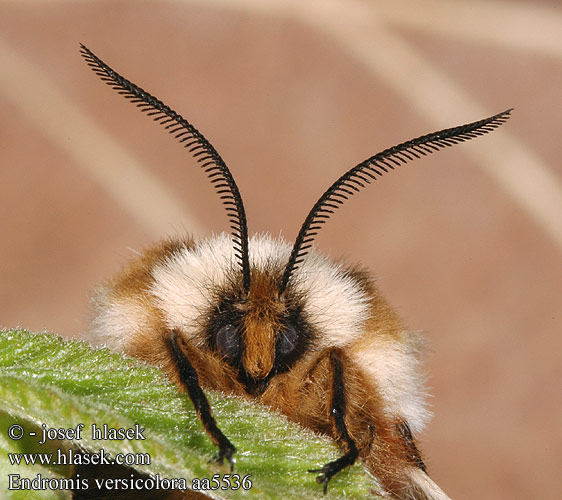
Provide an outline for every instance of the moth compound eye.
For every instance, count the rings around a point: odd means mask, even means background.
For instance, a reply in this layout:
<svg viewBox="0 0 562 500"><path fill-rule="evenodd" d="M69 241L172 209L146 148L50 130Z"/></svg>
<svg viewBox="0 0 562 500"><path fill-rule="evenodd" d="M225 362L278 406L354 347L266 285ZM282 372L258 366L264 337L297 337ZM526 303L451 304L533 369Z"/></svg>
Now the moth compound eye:
<svg viewBox="0 0 562 500"><path fill-rule="evenodd" d="M289 325L285 325L280 331L277 338L276 353L281 357L285 357L292 353L296 347L297 341L297 331L293 326Z"/></svg>
<svg viewBox="0 0 562 500"><path fill-rule="evenodd" d="M226 357L232 359L236 358L238 356L240 349L240 338L236 327L231 324L226 324L218 330L215 336L215 346L218 351Z"/></svg>

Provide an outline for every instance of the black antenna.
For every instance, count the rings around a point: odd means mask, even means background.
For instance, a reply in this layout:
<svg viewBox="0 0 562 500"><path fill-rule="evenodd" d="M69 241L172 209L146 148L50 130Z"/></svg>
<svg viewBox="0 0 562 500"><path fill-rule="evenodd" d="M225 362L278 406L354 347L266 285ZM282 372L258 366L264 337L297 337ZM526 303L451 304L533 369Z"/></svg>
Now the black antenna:
<svg viewBox="0 0 562 500"><path fill-rule="evenodd" d="M337 180L320 198L309 213L299 232L283 275L280 288L280 295L285 290L290 279L295 270L307 254L319 230L325 222L349 197L358 192L373 180L398 166L423 155L437 151L445 147L457 144L487 133L502 125L509 118L512 108L503 112L482 120L452 128L446 129L419 137L383 151L369 158L348 171Z"/></svg>
<svg viewBox="0 0 562 500"><path fill-rule="evenodd" d="M98 76L112 88L127 99L160 124L182 144L193 156L207 175L224 205L229 219L235 253L242 269L244 290L248 292L250 285L250 276L247 223L243 202L238 188L230 171L219 154L203 135L190 123L164 103L120 75L113 70L85 46L81 44L80 52L88 64Z"/></svg>

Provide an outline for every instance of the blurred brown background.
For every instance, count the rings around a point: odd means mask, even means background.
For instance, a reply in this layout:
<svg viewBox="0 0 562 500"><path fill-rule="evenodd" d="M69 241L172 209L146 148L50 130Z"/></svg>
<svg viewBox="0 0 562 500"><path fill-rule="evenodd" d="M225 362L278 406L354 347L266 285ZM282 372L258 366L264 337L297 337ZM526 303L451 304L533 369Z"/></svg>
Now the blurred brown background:
<svg viewBox="0 0 562 500"><path fill-rule="evenodd" d="M435 129L469 122L514 106L514 116L500 131L401 168L346 203L316 239L320 250L365 265L377 275L379 285L412 329L425 331L431 348L427 363L435 417L421 440L434 479L455 499L559 499L562 460L561 315L562 293L562 9L559 1L343 0L302 1L214 0L124 1L0 0L0 324L77 336L87 327L88 297L94 285L117 270L137 250L161 237L189 230L199 235L227 229L226 217L203 173L171 138L103 84L86 68L77 51L82 41L119 72L162 99L197 125L218 149L234 173L245 200L251 231L267 231L293 239L309 208L326 187L345 170L382 149Z"/></svg>

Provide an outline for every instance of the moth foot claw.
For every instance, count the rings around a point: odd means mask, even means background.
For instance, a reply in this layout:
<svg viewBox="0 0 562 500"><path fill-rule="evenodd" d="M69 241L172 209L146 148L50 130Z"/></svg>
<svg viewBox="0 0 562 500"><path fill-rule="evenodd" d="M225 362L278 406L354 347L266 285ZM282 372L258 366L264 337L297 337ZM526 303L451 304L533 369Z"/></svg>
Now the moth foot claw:
<svg viewBox="0 0 562 500"><path fill-rule="evenodd" d="M315 479L318 484L323 484L323 493L326 494L327 492L328 484L330 480L338 471L333 469L333 467L330 467L330 464L326 464L325 466L319 469L314 469L308 470L308 472L318 474Z"/></svg>
<svg viewBox="0 0 562 500"><path fill-rule="evenodd" d="M231 473L234 469L234 461L233 456L236 450L231 444L230 446L221 447L209 462L216 462L223 466L225 458L230 466Z"/></svg>

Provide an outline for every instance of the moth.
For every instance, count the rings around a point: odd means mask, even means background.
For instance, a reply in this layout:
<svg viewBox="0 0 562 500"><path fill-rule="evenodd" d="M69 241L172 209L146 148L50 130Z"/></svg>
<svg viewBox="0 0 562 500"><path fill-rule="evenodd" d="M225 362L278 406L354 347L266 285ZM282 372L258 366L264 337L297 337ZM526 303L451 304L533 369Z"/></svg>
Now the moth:
<svg viewBox="0 0 562 500"><path fill-rule="evenodd" d="M313 248L314 238L327 220L348 198L402 164L494 130L509 118L511 109L482 120L425 135L380 152L347 171L323 193L308 214L293 244L264 234L249 235L243 201L236 182L219 153L193 125L161 101L115 72L83 44L80 51L86 62L101 79L167 130L194 158L208 176L226 210L232 234L219 234L197 241L189 237L169 239L156 244L101 287L94 298L94 316L91 333L95 342L161 367L182 391L187 391L206 432L218 449L215 459L233 465L234 446L216 421L203 389L217 390L257 401L309 429L332 437L342 449L341 458L310 470L326 493L330 478L359 459L377 479L384 494L399 499L444 499L449 498L430 478L415 439L430 417L424 402L425 388L420 369L421 335L408 331L375 286L371 276L359 267L329 260Z"/></svg>

